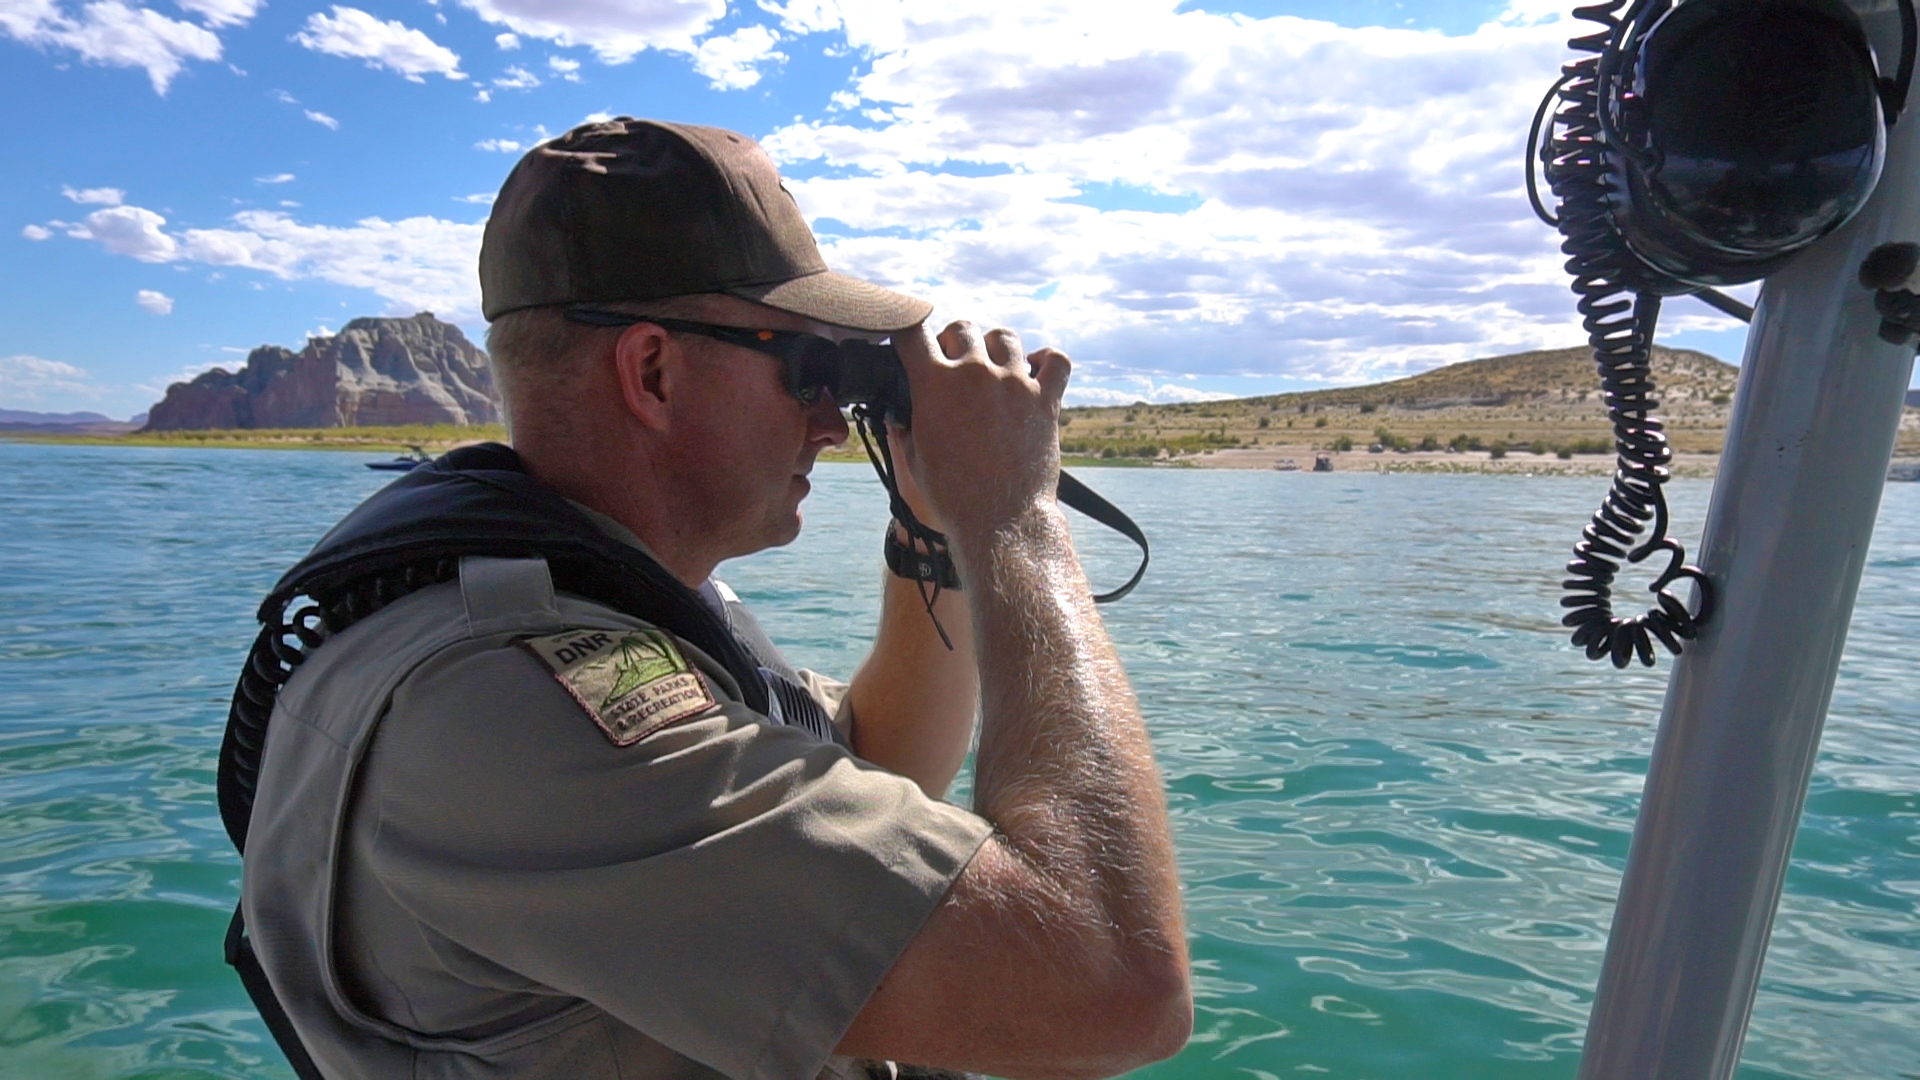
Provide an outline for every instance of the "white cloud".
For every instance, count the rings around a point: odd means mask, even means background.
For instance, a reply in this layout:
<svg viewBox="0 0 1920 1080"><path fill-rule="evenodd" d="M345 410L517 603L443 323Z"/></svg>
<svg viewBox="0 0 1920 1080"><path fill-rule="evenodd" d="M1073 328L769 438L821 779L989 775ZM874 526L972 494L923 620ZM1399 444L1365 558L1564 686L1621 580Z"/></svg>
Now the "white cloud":
<svg viewBox="0 0 1920 1080"><path fill-rule="evenodd" d="M203 27L167 17L145 7L131 7L120 0L94 0L81 6L74 15L57 0L7 0L0 8L0 34L41 49L71 51L87 62L104 66L144 68L156 93L163 95L188 61L219 61L222 51L220 38Z"/></svg>
<svg viewBox="0 0 1920 1080"><path fill-rule="evenodd" d="M286 91L281 89L277 89L272 92L275 99L281 103L289 105L299 105L299 100Z"/></svg>
<svg viewBox="0 0 1920 1080"><path fill-rule="evenodd" d="M796 34L828 32L842 27L841 4L836 0L790 0L786 3L778 3L771 0L758 0L758 7L777 16L785 29Z"/></svg>
<svg viewBox="0 0 1920 1080"><path fill-rule="evenodd" d="M208 26L216 28L241 25L250 21L265 0L174 0L177 6L192 13L200 15Z"/></svg>
<svg viewBox="0 0 1920 1080"><path fill-rule="evenodd" d="M517 50L520 46L520 40L514 33L504 32L495 36L495 42L498 48L503 51L510 51Z"/></svg>
<svg viewBox="0 0 1920 1080"><path fill-rule="evenodd" d="M124 201L125 193L123 189L106 187L75 190L70 186L63 186L61 192L63 196L78 204L87 205L118 206Z"/></svg>
<svg viewBox="0 0 1920 1080"><path fill-rule="evenodd" d="M22 228L22 236L26 239L37 242L44 241L52 237L53 233L48 229L36 224L28 224Z"/></svg>
<svg viewBox="0 0 1920 1080"><path fill-rule="evenodd" d="M290 173L279 173L255 178L255 182L264 185L276 185L294 181L296 176Z"/></svg>
<svg viewBox="0 0 1920 1080"><path fill-rule="evenodd" d="M1533 220L1521 192L1521 147L1532 110L1564 59L1567 28L1524 4L1469 36L1335 25L1292 17L1259 19L1177 10L1177 0L982 0L959 19L943 3L762 2L791 34L837 30L872 62L838 102L862 120L795 122L762 140L794 178L788 185L811 218L829 218L822 244L834 266L929 296L945 311L1018 327L1037 341L1064 345L1096 387L1102 378L1207 372L1347 383L1389 377L1491 353L1581 341L1554 234Z"/></svg>
<svg viewBox="0 0 1920 1080"><path fill-rule="evenodd" d="M483 225L421 216L392 222L372 217L344 227L304 224L278 211L250 210L235 215L227 228L168 230L166 218L143 207L124 206L93 212L82 225L71 228L68 235L100 242L108 251L152 263L184 263L254 270L287 281L316 280L367 290L389 301L389 309L400 314L429 309L451 317L472 316L479 310L475 268Z"/></svg>
<svg viewBox="0 0 1920 1080"><path fill-rule="evenodd" d="M524 144L513 140L494 138L480 141L474 144L475 148L488 152L517 153L527 148Z"/></svg>
<svg viewBox="0 0 1920 1080"><path fill-rule="evenodd" d="M334 4L331 16L317 12L310 15L302 31L294 35L292 40L311 50L337 56L362 59L373 67L384 67L419 83L426 74L438 74L452 80L466 79L466 75L459 70L459 56L452 51L438 44L421 31L407 27L398 21L382 21L359 9Z"/></svg>
<svg viewBox="0 0 1920 1080"><path fill-rule="evenodd" d="M775 49L780 36L768 28L756 25L741 28L727 35L717 35L700 42L694 56L694 69L701 75L709 79L713 88L721 90L745 89L761 81L759 65L784 61L787 57Z"/></svg>
<svg viewBox="0 0 1920 1080"><path fill-rule="evenodd" d="M481 89L476 92L474 100L480 103L488 103L493 99L490 91L485 89Z"/></svg>
<svg viewBox="0 0 1920 1080"><path fill-rule="evenodd" d="M549 69L563 80L576 83L581 81L579 70L581 66L580 61L554 56L548 56L547 61Z"/></svg>
<svg viewBox="0 0 1920 1080"><path fill-rule="evenodd" d="M506 89L530 89L541 85L540 79L522 67L510 65L502 77L493 78L492 83L495 87Z"/></svg>
<svg viewBox="0 0 1920 1080"><path fill-rule="evenodd" d="M314 110L303 110L306 118L331 130L339 130L340 122L331 116L322 112Z"/></svg>
<svg viewBox="0 0 1920 1080"><path fill-rule="evenodd" d="M96 240L110 252L131 257L143 262L162 263L174 261L180 255L178 242L163 230L166 219L153 211L133 206L120 206L94 212L88 215L83 224L69 228L68 235L76 238Z"/></svg>
<svg viewBox="0 0 1920 1080"><path fill-rule="evenodd" d="M1183 403L1230 399L1232 394L1200 390L1190 386L1167 382L1156 383L1150 376L1105 381L1098 384L1079 377L1078 373L1066 392L1065 404L1073 406L1100 406L1129 405L1138 402L1153 404Z"/></svg>
<svg viewBox="0 0 1920 1080"><path fill-rule="evenodd" d="M474 205L490 205L494 202L496 197L494 193L477 193L468 195L453 197L454 201Z"/></svg>
<svg viewBox="0 0 1920 1080"><path fill-rule="evenodd" d="M136 292L135 303L144 310L156 315L171 315L174 305L174 299L158 291L142 289Z"/></svg>
<svg viewBox="0 0 1920 1080"><path fill-rule="evenodd" d="M43 404L55 399L98 399L104 390L93 381L90 373L72 364L28 355L0 356L0 399L14 406Z"/></svg>
<svg viewBox="0 0 1920 1080"><path fill-rule="evenodd" d="M644 0L628 3L606 0L462 0L462 4L490 23L503 26L520 37L547 40L564 47L590 47L604 63L623 63L648 47L692 53L694 40L726 14L725 0Z"/></svg>

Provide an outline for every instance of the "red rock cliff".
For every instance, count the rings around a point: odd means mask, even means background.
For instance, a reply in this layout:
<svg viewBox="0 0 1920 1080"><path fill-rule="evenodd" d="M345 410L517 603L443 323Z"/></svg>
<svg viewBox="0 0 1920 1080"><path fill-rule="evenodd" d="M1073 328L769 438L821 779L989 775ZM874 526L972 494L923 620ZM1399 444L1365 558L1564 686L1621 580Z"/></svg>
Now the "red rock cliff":
<svg viewBox="0 0 1920 1080"><path fill-rule="evenodd" d="M215 368L186 383L175 383L150 411L147 430L370 426L410 424L479 424L499 421L497 394L485 354L469 342L458 328L424 312L409 318L364 318L351 321L335 336L311 338L299 354L274 345L257 348L238 373Z"/></svg>

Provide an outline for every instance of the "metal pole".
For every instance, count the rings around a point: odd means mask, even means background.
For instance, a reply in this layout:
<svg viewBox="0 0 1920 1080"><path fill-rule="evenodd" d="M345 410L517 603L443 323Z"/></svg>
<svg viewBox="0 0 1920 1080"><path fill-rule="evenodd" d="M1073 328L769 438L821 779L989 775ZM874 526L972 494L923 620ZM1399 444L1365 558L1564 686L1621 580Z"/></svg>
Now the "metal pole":
<svg viewBox="0 0 1920 1080"><path fill-rule="evenodd" d="M1766 281L1751 330L1699 560L1719 588L1720 608L1706 633L1675 662L1585 1043L1580 1080L1727 1080L1735 1071L1903 409L1915 350L1881 342L1871 294L1856 282L1860 261L1881 241L1920 240L1920 111L1912 111L1891 130L1888 159L1876 194L1857 219ZM1857 2L1885 69L1899 56L1899 26L1892 2Z"/></svg>

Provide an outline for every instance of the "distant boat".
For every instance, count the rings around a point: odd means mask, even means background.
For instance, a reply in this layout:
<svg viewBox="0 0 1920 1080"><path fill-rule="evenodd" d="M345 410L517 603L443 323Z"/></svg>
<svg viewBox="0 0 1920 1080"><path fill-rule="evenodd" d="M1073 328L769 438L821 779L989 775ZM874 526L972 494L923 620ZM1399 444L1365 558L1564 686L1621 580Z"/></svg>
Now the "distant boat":
<svg viewBox="0 0 1920 1080"><path fill-rule="evenodd" d="M1276 462L1273 467L1277 471L1300 471L1300 465L1293 459L1287 457Z"/></svg>
<svg viewBox="0 0 1920 1080"><path fill-rule="evenodd" d="M409 452L387 461L365 463L367 468L380 471L409 471L432 460L431 456L425 452L423 448L417 445L411 445Z"/></svg>
<svg viewBox="0 0 1920 1080"><path fill-rule="evenodd" d="M1332 458L1330 454L1325 452L1318 452L1315 456L1312 472L1330 472L1334 471Z"/></svg>

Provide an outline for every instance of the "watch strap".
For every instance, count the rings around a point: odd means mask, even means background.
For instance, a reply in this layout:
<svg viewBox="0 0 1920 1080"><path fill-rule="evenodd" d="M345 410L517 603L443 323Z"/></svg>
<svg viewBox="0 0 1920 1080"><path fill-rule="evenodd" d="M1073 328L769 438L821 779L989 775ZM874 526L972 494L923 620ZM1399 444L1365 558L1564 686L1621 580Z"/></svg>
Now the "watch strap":
<svg viewBox="0 0 1920 1080"><path fill-rule="evenodd" d="M913 581L934 583L943 589L959 591L961 585L957 570L944 544L931 553L921 553L900 539L896 528L890 525L886 532L883 550L886 565L896 575Z"/></svg>

